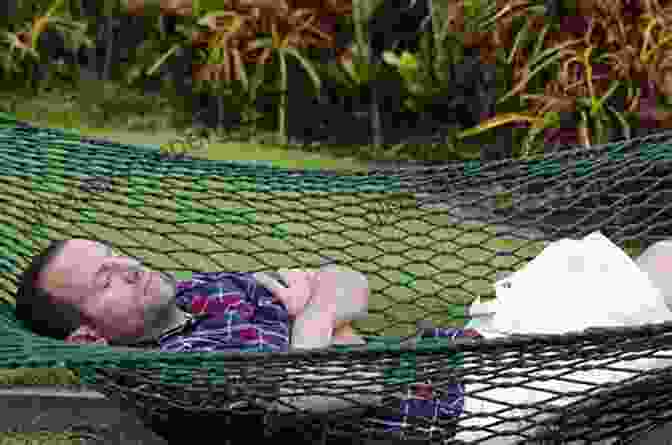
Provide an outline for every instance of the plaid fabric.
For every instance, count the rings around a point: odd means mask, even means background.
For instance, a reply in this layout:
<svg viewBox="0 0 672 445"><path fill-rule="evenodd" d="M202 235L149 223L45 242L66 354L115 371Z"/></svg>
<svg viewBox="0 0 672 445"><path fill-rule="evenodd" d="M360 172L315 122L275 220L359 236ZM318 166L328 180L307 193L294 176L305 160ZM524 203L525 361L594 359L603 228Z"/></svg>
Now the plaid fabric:
<svg viewBox="0 0 672 445"><path fill-rule="evenodd" d="M405 392L394 397L385 403L387 408L367 420L378 429L388 432L403 432L411 428L429 433L439 429L439 419L444 425L446 420L456 420L464 411L464 385L458 382L444 385L439 392L430 382L417 382L407 385ZM425 332L422 338L458 338L462 337L483 338L475 329L435 328Z"/></svg>
<svg viewBox="0 0 672 445"><path fill-rule="evenodd" d="M272 301L272 294L255 280L250 273L237 273L194 273L191 280L178 281L176 303L181 309L198 317L188 334L170 335L159 340L161 350L178 352L189 351L222 351L229 350L253 352L266 352L285 351L289 349L289 314L281 303Z"/></svg>

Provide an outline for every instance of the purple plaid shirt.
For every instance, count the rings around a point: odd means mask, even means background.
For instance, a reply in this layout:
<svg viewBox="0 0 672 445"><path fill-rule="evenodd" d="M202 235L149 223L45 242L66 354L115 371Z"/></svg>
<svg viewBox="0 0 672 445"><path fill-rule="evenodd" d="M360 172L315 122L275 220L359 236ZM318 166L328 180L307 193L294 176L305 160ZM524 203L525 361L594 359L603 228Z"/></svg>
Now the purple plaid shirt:
<svg viewBox="0 0 672 445"><path fill-rule="evenodd" d="M192 280L178 280L176 302L181 309L198 317L192 326L191 332L185 335L172 335L161 338L159 342L161 350L174 352L227 351L266 352L285 351L289 349L289 315L283 304L272 301L272 293L255 280L251 273L239 273L208 272L193 274Z"/></svg>

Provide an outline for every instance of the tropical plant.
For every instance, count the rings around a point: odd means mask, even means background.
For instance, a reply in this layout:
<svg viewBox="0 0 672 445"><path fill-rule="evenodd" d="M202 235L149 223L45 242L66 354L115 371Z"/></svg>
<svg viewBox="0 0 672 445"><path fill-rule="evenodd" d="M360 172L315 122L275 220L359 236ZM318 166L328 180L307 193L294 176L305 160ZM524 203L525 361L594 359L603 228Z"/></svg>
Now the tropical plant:
<svg viewBox="0 0 672 445"><path fill-rule="evenodd" d="M581 43L581 38L563 42L555 47L543 49L547 34L552 25L545 24L526 60L521 55L522 46L529 43L530 30L534 25L534 21L541 17L538 13L527 17L516 35L511 50L502 62L508 63L513 72L513 79L516 84L507 94L497 100L497 104L501 104L523 92L532 79L546 70L555 68L561 59L571 53L571 47ZM520 123L531 125L529 132L522 144L522 152L523 156L529 155L535 137L542 133L547 128L554 128L557 123L557 114L553 113L547 114L548 109L535 113L508 112L501 115L497 115L474 128L465 130L458 134L458 139L469 137L498 126ZM520 65L525 62L521 68Z"/></svg>
<svg viewBox="0 0 672 445"><path fill-rule="evenodd" d="M199 50L201 54L196 64L192 65L194 79L199 87L211 92L217 99L217 114L218 130L224 127L223 123L225 96L230 98L250 93L247 69L243 59L242 52L235 39L240 38L247 32L247 22L253 17L232 11L215 11L207 14L199 20L198 24L207 28L207 39ZM253 81L253 87L258 86Z"/></svg>
<svg viewBox="0 0 672 445"><path fill-rule="evenodd" d="M499 100L497 104L502 104L518 95L521 105L529 109L529 113L507 113L498 115L474 128L462 132L458 137L462 138L502 125L514 123L531 125L521 154L528 157L533 152L531 140L540 135L546 140L562 131L558 127L558 115L572 111L579 117L576 126L577 139L584 146L606 142L609 136L608 128L615 123L622 128L625 137L630 137L630 120L636 116L635 110L640 106L640 113L647 114L641 107L661 107L654 101L639 101L642 92L633 86L638 82L653 83L658 90L668 96L672 91L672 68L669 45L672 39L665 31L665 24L670 23L670 7L662 8L656 2L633 6L633 2L594 0L591 4L588 16L577 16L565 19L558 25L545 23L541 28L530 56L525 62L521 54L529 43L530 30L540 26L541 18L529 15L517 34L506 62L513 67L515 86ZM525 88L533 84L533 77L545 76L546 84L542 93L524 93ZM627 87L627 97L622 109L614 108L611 98L622 97L620 91ZM556 73L554 79L548 71Z"/></svg>
<svg viewBox="0 0 672 445"><path fill-rule="evenodd" d="M191 76L197 91L205 91L216 96L218 101L216 121L219 128L223 121L224 96L233 79L242 79L246 85L247 77L236 48L230 46L229 42L244 21L244 17L236 13L228 12L205 13L201 16L186 17L185 23L177 27L178 36L159 36L147 39L136 53L140 62L129 70L126 80L130 83L144 76L152 77L161 71L165 71L164 65L170 61L171 65L189 63L191 66L189 70L179 70ZM173 78L174 83L182 80ZM185 57L193 52L194 56Z"/></svg>
<svg viewBox="0 0 672 445"><path fill-rule="evenodd" d="M252 52L262 50L258 57L258 66L262 68L257 76L257 82L261 83L264 75L263 65L270 59L274 57L277 61L279 73L278 88L281 92L280 97L280 104L278 108L278 143L287 144L287 118L286 114L287 106L287 57L292 56L307 73L314 87L315 94L319 94L321 87L321 81L310 60L305 57L298 50L307 46L305 33L312 32L326 40L330 40L329 36L322 34L312 23L315 17L311 10L295 10L288 15L270 23L271 33L271 38L259 38L249 44L248 50ZM281 32L284 27L286 32Z"/></svg>
<svg viewBox="0 0 672 445"><path fill-rule="evenodd" d="M302 52L305 48L333 46L333 37L325 27L322 20L325 16L351 11L346 1L334 0L326 3L307 0L294 0L288 3L268 0L240 0L226 9L211 10L212 5L204 1L193 3L193 11L202 13L179 29L186 36L188 43L198 50L197 57L194 61L193 77L199 84L207 86L212 91L230 93L232 88L242 91L248 98L242 102L252 104L256 101L259 89L263 87L268 91L264 84L270 66L277 69L277 91L280 95L277 136L281 142L286 143L287 67L288 56L294 59L308 74L315 91L319 93L321 86L320 78L311 62ZM157 60L152 65L147 72L153 74L180 47L177 42ZM297 3L310 5L316 2L316 8L294 8ZM254 67L254 74L248 73L250 67Z"/></svg>
<svg viewBox="0 0 672 445"><path fill-rule="evenodd" d="M497 3L480 0L468 0L463 2L434 2L434 34L424 33L420 36L418 51L414 53L406 51L400 54L390 51L383 52L383 61L396 69L405 86L405 97L403 101L406 108L416 112L440 110L442 115L449 109L456 111L455 107L468 108L458 114L466 120L470 120L464 112L477 118L490 113L491 103L495 100L494 91L497 86L490 72L495 65L492 56L501 44L491 42L501 29L493 18L497 15ZM534 12L540 7L532 5L527 9ZM475 59L480 59L480 66L473 66ZM480 106L472 106L474 101L478 102ZM470 93L474 97L465 97ZM477 47L477 51L469 50Z"/></svg>
<svg viewBox="0 0 672 445"><path fill-rule="evenodd" d="M360 90L364 84L370 89L370 107L369 116L374 149L380 149L383 141L382 126L378 96L375 86L370 83L373 78L375 66L370 44L370 35L368 24L374 14L385 0L371 0L367 1L361 0L353 0L352 19L354 28L355 42L351 58L344 59L341 64L350 78Z"/></svg>
<svg viewBox="0 0 672 445"><path fill-rule="evenodd" d="M93 47L93 42L86 36L87 23L73 20L69 12L64 9L65 0L54 0L46 12L33 18L31 23L26 23L20 26L17 32L5 31L2 41L8 48L5 52L2 64L5 71L19 73L25 71L31 64L40 63L41 57L38 51L38 41L43 32L48 28L55 30L63 36L66 43L72 50L76 50L81 46Z"/></svg>
<svg viewBox="0 0 672 445"><path fill-rule="evenodd" d="M434 41L433 36L425 32L420 38L419 50L415 54L405 50L399 55L392 51L384 51L383 60L386 64L395 68L403 80L408 96L404 102L407 108L416 112L421 111L425 105L433 102L438 98L450 94L455 81L451 73L464 57L463 50L457 49L446 39L437 45ZM437 57L441 57L442 65L436 62Z"/></svg>

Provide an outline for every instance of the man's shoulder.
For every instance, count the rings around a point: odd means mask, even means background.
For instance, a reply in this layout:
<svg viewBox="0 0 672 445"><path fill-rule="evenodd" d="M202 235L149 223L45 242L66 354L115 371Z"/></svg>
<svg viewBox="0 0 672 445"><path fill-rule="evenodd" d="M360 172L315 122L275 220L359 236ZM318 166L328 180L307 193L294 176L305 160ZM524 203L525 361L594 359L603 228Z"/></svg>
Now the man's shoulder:
<svg viewBox="0 0 672 445"><path fill-rule="evenodd" d="M230 279L240 280L241 279L250 279L253 274L249 272L194 272L191 279L192 281L203 282L218 281Z"/></svg>
<svg viewBox="0 0 672 445"><path fill-rule="evenodd" d="M241 281L243 282L253 280L253 274L248 272L194 272L190 278L186 279L178 280L178 288L189 288L204 284L215 282L236 281Z"/></svg>
<svg viewBox="0 0 672 445"><path fill-rule="evenodd" d="M194 296L220 295L223 293L238 292L245 296L249 293L254 293L257 286L252 273L246 272L195 272L190 279L177 281L177 304L183 306L188 305Z"/></svg>

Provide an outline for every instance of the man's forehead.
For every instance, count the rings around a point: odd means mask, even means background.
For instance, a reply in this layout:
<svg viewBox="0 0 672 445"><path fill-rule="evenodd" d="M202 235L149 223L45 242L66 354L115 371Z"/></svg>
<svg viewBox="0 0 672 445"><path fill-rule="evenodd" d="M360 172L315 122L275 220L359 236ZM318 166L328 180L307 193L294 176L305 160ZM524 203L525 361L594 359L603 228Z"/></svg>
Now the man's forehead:
<svg viewBox="0 0 672 445"><path fill-rule="evenodd" d="M89 268L92 264L91 259L103 254L107 248L104 243L81 239L67 241L60 255L55 258L50 266L46 275L44 284L50 289L58 289L71 286L78 283L80 274L83 277L86 273L85 269Z"/></svg>
<svg viewBox="0 0 672 445"><path fill-rule="evenodd" d="M108 247L107 243L83 239L72 239L66 243L59 258L60 259L67 263L73 262L73 258L76 263L80 262L80 256L92 256L104 254L109 247Z"/></svg>

